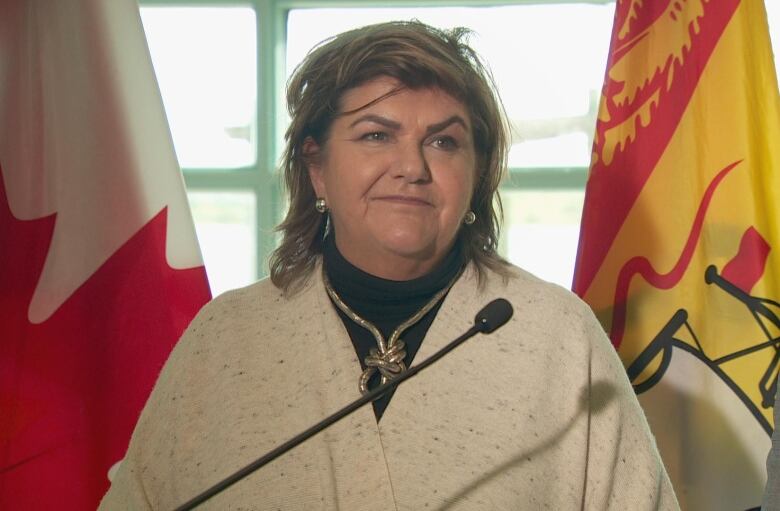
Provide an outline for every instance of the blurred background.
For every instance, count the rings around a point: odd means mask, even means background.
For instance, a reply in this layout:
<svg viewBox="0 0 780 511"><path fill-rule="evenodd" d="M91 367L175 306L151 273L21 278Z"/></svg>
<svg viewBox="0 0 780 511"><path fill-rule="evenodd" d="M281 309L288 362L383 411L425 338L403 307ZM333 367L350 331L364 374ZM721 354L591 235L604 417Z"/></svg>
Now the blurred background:
<svg viewBox="0 0 780 511"><path fill-rule="evenodd" d="M504 257L537 275L568 288L572 281L586 178L615 5L605 1L400 1L258 0L247 2L211 0L207 2L140 0L143 23L173 137L178 160L183 171L198 237L214 296L267 275L267 259L278 239L273 227L283 218L286 206L276 168L288 120L284 103L285 80L313 45L344 30L381 21L415 18L441 28L464 26L474 30L471 42L491 68L511 122L512 147L509 157L510 171L501 189L505 218L499 248ZM780 8L775 0L766 2L775 56L780 36Z"/></svg>

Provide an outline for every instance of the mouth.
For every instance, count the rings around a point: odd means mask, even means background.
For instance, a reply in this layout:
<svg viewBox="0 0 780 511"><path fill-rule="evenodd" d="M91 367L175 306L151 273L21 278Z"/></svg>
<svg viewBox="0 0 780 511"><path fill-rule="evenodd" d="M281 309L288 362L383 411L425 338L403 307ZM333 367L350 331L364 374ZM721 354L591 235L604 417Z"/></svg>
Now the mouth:
<svg viewBox="0 0 780 511"><path fill-rule="evenodd" d="M402 195L387 195L374 198L374 200L391 203L402 205L416 206L423 207L430 207L434 205L427 200L419 197L408 196Z"/></svg>

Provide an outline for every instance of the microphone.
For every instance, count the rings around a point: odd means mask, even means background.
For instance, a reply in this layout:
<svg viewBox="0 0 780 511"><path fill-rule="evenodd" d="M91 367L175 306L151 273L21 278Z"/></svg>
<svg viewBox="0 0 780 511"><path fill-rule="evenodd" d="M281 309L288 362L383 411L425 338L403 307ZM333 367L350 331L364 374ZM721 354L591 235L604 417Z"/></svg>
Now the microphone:
<svg viewBox="0 0 780 511"><path fill-rule="evenodd" d="M316 434L349 415L362 406L377 399L438 360L468 339L479 333L489 334L505 324L513 316L513 309L511 305L506 299L499 298L490 302L476 315L473 326L463 334L429 357L424 361L410 368L388 382L377 387L330 416L285 442L251 463L178 507L174 511L183 511L190 510L214 496L305 441Z"/></svg>
<svg viewBox="0 0 780 511"><path fill-rule="evenodd" d="M491 333L503 325L512 317L513 309L510 303L506 299L500 298L492 301L485 306L475 317L475 325L481 325L481 333Z"/></svg>

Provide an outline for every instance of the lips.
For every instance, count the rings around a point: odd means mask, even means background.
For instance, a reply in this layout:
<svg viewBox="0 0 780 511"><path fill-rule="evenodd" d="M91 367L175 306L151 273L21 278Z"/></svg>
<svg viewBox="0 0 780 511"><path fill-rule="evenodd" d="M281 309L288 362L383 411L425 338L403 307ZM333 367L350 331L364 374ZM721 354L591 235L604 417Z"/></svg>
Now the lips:
<svg viewBox="0 0 780 511"><path fill-rule="evenodd" d="M394 203L403 205L416 206L425 206L430 207L434 205L431 202L424 198L412 196L404 195L386 195L378 197L374 198L374 200L385 202Z"/></svg>

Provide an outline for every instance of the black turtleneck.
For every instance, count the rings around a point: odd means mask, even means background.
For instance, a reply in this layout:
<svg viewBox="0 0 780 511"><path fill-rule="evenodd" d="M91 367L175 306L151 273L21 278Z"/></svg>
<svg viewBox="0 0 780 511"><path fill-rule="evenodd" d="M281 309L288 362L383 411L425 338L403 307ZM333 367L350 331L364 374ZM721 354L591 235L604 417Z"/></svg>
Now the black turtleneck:
<svg viewBox="0 0 780 511"><path fill-rule="evenodd" d="M377 327L387 341L395 328L414 314L432 299L434 295L449 284L463 266L461 253L456 246L433 271L421 277L407 281L394 281L380 278L360 270L345 259L338 250L332 233L326 238L323 248L324 267L333 288L341 299L354 312ZM443 300L440 300L424 317L401 335L406 347L405 364L409 367L438 311ZM375 338L369 331L358 325L336 308L352 341L362 368L366 368L364 361L370 349L377 347ZM373 402L375 414L378 422L392 397L392 392ZM360 375L355 374L355 386Z"/></svg>

